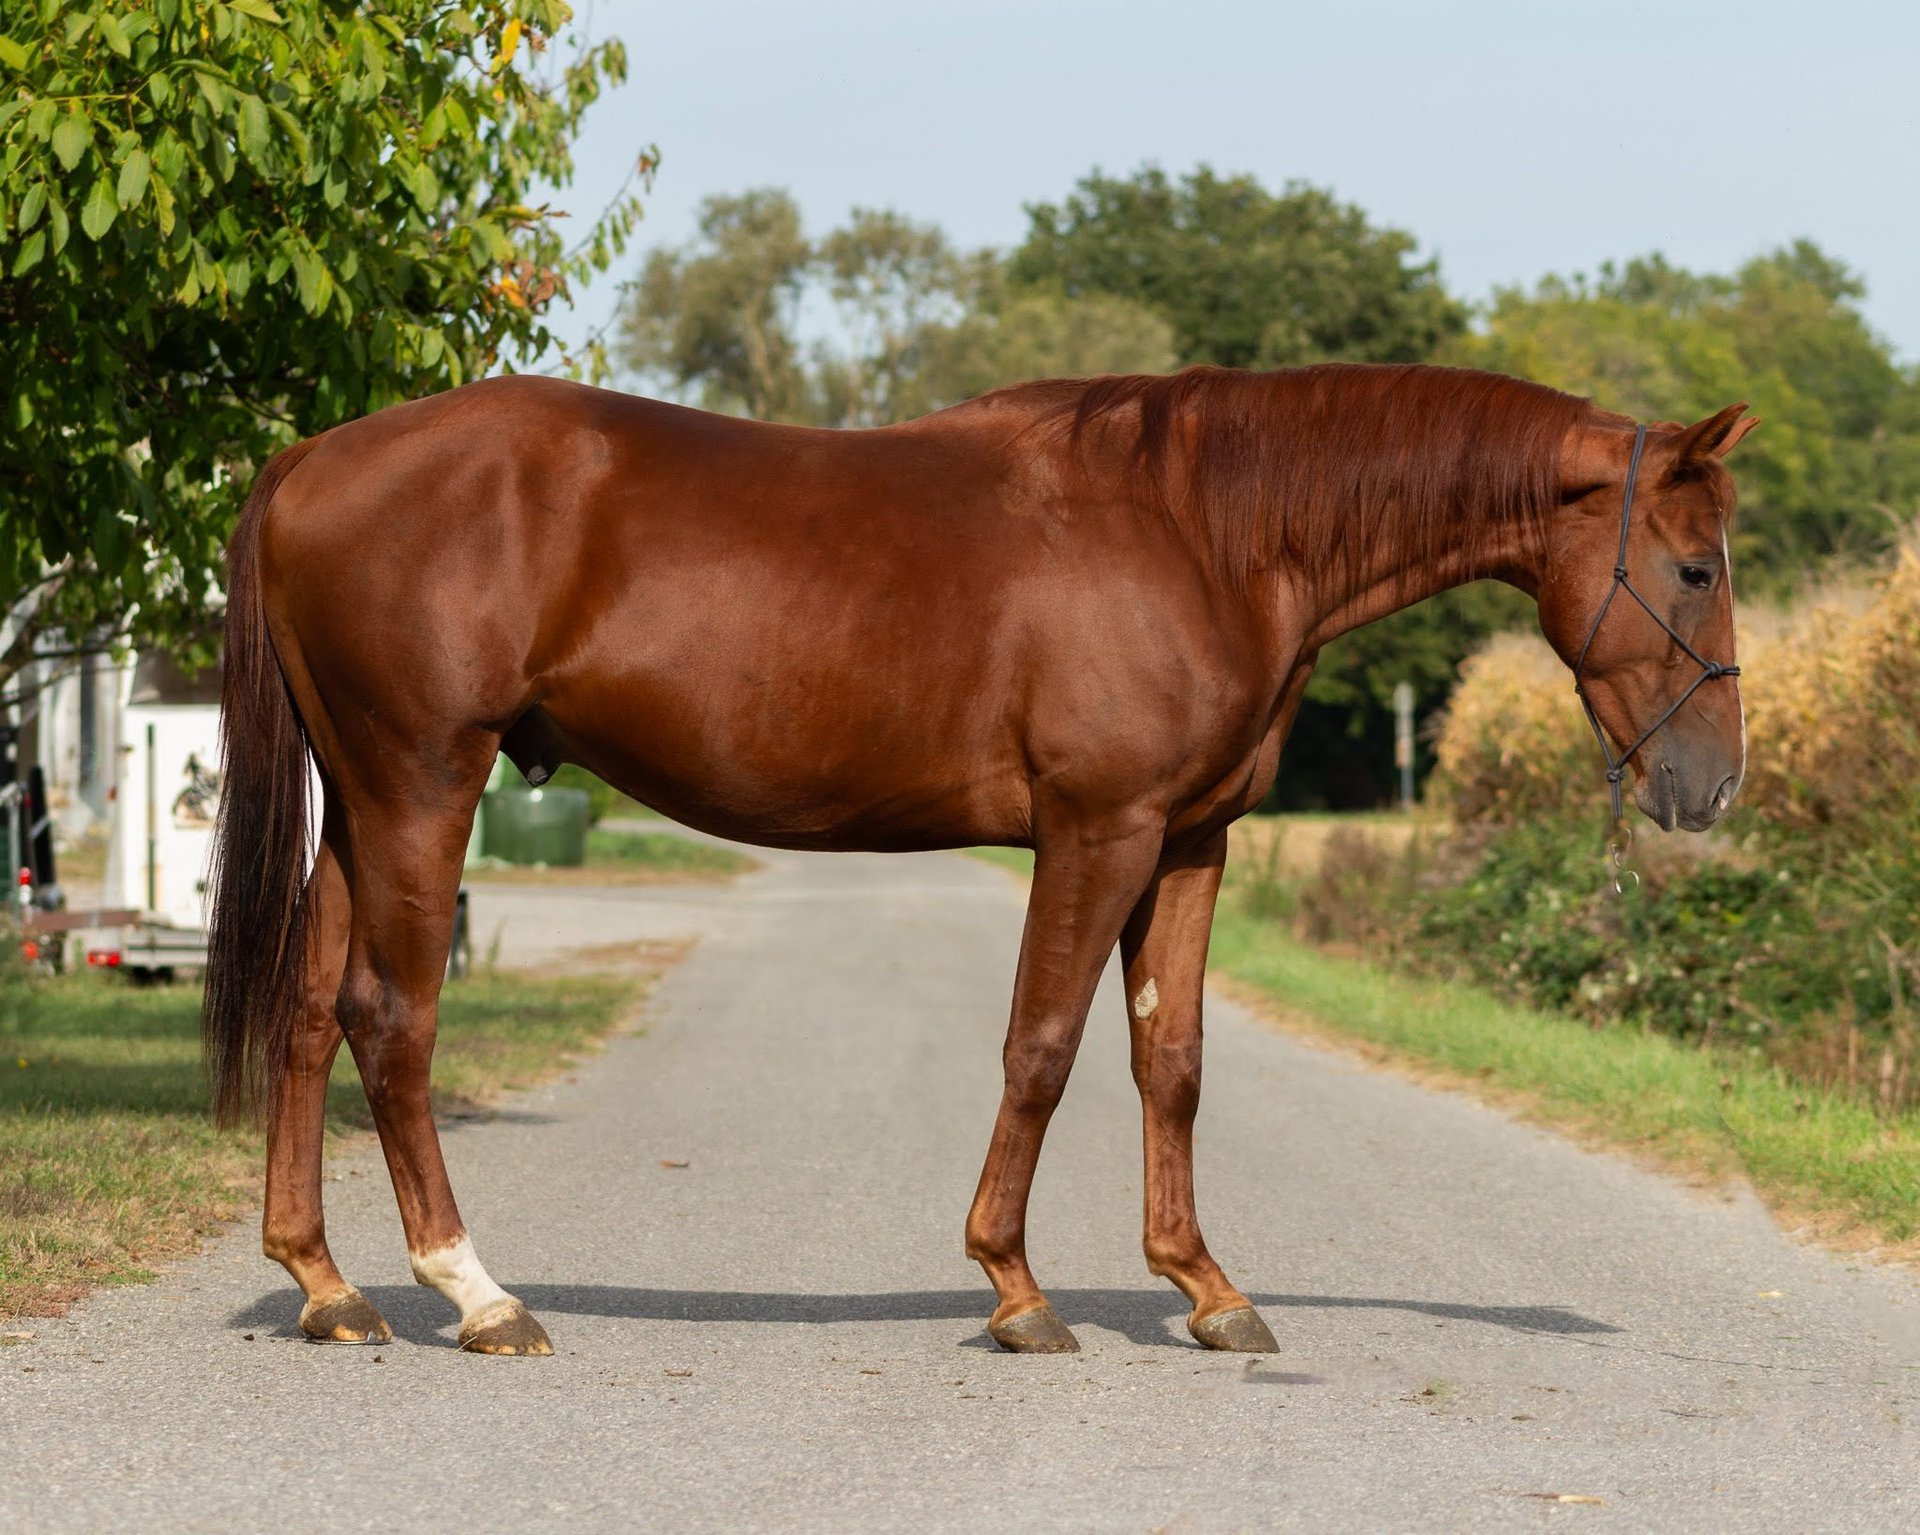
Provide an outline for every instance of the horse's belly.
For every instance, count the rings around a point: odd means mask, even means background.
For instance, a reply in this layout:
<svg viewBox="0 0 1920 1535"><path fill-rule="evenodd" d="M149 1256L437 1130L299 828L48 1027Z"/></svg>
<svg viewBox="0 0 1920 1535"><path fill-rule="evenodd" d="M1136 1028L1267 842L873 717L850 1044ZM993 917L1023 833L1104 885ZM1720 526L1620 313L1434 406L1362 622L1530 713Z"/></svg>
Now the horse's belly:
<svg viewBox="0 0 1920 1535"><path fill-rule="evenodd" d="M887 699L825 696L719 699L677 689L647 689L648 696L604 712L549 704L571 759L579 762L622 791L687 825L746 842L805 849L896 851L1024 840L1029 831L1030 797L1018 753L974 728L959 728L926 698L901 708Z"/></svg>

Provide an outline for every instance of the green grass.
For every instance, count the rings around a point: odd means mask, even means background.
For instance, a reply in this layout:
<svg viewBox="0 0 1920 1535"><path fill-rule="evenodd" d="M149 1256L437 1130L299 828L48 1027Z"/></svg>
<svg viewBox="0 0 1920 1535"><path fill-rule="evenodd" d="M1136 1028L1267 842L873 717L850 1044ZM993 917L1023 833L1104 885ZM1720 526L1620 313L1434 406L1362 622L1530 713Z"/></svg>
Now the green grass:
<svg viewBox="0 0 1920 1535"><path fill-rule="evenodd" d="M669 833L643 832L597 827L589 831L587 842L587 868L623 872L642 872L663 876L732 877L756 867L754 859L730 849Z"/></svg>
<svg viewBox="0 0 1920 1535"><path fill-rule="evenodd" d="M672 833L597 826L588 830L584 865L568 867L511 865L494 861L467 867L465 881L549 884L657 884L723 882L760 866L755 859L736 851Z"/></svg>
<svg viewBox="0 0 1920 1535"><path fill-rule="evenodd" d="M0 976L0 1316L55 1310L90 1287L151 1278L151 1263L192 1251L200 1236L255 1198L260 1157L259 1132L216 1130L207 1117L198 1041L199 989L188 985L137 989L115 978L87 975L31 984ZM632 1011L641 987L632 978L493 976L449 984L444 993L434 1072L437 1107L462 1109L558 1071ZM330 1130L358 1130L371 1122L345 1050L329 1093Z"/></svg>
<svg viewBox="0 0 1920 1535"><path fill-rule="evenodd" d="M1599 1028L1558 1015L1508 1004L1470 986L1411 978L1307 947L1225 899L1214 930L1211 966L1314 1031L1371 1045L1392 1059L1511 1102L1546 1123L1692 1171L1714 1175L1743 1174L1778 1213L1849 1241L1895 1246L1913 1243L1920 1228L1920 1118L1884 1118L1855 1101L1793 1083L1777 1069L1626 1026Z"/></svg>
<svg viewBox="0 0 1920 1535"><path fill-rule="evenodd" d="M991 846L979 846L964 850L969 856L1010 869L1026 877L1031 877L1035 856L1031 850L1023 848Z"/></svg>

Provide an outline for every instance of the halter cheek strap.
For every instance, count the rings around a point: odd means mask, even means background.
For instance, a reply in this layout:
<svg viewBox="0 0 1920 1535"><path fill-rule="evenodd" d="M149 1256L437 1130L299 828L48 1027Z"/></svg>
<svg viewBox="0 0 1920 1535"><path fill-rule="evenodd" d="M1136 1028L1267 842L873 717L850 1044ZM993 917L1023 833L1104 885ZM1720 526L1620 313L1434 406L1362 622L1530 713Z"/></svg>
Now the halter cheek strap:
<svg viewBox="0 0 1920 1535"><path fill-rule="evenodd" d="M1638 425L1624 485L1620 534L1612 585L1591 622L1573 669L1577 691L1606 764L1614 824L1618 826L1625 820L1622 784L1627 763L1678 711L1704 683L1722 677L1739 677L1738 665L1726 665L1703 658L1633 584L1626 567L1633 501L1648 428ZM1586 689L1584 667L1598 631L1616 596L1624 590L1700 668L1699 674L1645 730L1616 758Z"/></svg>

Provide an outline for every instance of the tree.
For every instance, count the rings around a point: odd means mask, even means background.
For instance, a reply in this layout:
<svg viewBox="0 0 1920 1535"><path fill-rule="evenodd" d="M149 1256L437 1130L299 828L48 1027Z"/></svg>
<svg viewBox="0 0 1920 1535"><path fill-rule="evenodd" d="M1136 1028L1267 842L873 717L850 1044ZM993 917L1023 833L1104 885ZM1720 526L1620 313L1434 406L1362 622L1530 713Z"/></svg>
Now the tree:
<svg viewBox="0 0 1920 1535"><path fill-rule="evenodd" d="M815 251L820 276L837 311L841 340L815 346L815 392L821 419L834 426L870 426L908 419L951 401L935 373L936 338L953 335L990 277L991 256L962 256L938 225L915 222L894 211L854 208L847 224L826 234Z"/></svg>
<svg viewBox="0 0 1920 1535"><path fill-rule="evenodd" d="M784 190L764 189L710 198L702 205L696 238L684 247L651 252L623 310L621 358L645 382L712 408L767 419L836 427L874 426L905 420L1032 376L1162 370L1173 363L1172 334L1163 320L1128 300L1011 286L996 253L959 251L937 225L915 222L892 210L854 209L846 223L813 242L803 235L798 208ZM827 323L809 345L798 336L803 312Z"/></svg>
<svg viewBox="0 0 1920 1535"><path fill-rule="evenodd" d="M1467 312L1441 287L1435 262L1415 262L1416 240L1404 231L1374 226L1357 207L1337 201L1331 192L1295 181L1273 194L1249 176L1221 177L1204 164L1175 182L1154 166L1123 179L1090 173L1061 204L1030 205L1028 237L1011 257L1010 275L1017 283L1054 284L1070 296L1106 294L1133 300L1161 315L1173 328L1181 364L1210 363L1233 367L1275 367L1329 360L1424 361L1444 339L1463 330Z"/></svg>
<svg viewBox="0 0 1920 1535"><path fill-rule="evenodd" d="M629 192L570 239L536 188L568 181L572 134L605 84L625 77L622 45L551 46L570 13L559 0L389 0L378 8L311 0L14 0L0 25L0 375L6 387L0 445L0 592L16 594L0 673L0 701L31 659L122 641L210 655L208 605L225 537L254 470L276 449L352 416L540 355L549 345L548 305L620 252L638 209ZM650 173L652 153L637 157L634 176Z"/></svg>
<svg viewBox="0 0 1920 1535"><path fill-rule="evenodd" d="M706 408L764 419L806 419L808 407L801 348L795 337L796 312L815 256L792 197L781 189L757 189L735 196L710 196L700 206L697 238L684 248L652 251L622 310L620 357L627 367L671 391L687 391Z"/></svg>

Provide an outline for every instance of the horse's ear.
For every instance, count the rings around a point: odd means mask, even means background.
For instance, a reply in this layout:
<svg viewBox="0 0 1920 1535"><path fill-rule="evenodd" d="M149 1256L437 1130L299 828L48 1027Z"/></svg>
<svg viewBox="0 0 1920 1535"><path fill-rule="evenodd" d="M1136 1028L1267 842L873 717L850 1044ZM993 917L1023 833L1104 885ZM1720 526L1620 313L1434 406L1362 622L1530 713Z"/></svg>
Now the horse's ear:
<svg viewBox="0 0 1920 1535"><path fill-rule="evenodd" d="M1739 402L1684 429L1672 446L1672 463L1676 470L1701 463L1708 459L1723 459L1759 423L1758 418L1746 416L1747 402Z"/></svg>

